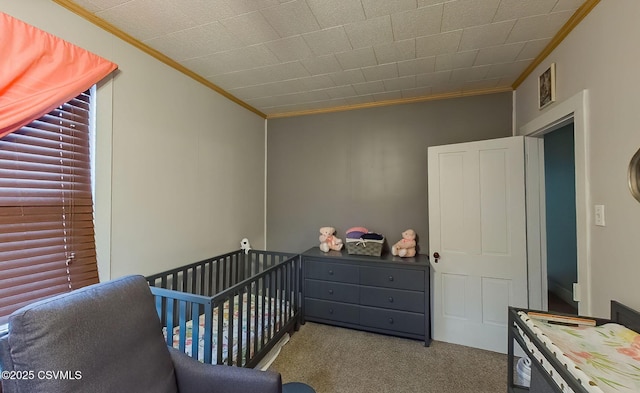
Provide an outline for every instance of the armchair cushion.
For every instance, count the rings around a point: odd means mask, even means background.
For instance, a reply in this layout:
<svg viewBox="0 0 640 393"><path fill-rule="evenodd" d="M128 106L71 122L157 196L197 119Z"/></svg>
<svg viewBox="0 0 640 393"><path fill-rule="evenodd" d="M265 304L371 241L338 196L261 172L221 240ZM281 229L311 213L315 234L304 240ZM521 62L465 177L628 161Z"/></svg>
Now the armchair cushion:
<svg viewBox="0 0 640 393"><path fill-rule="evenodd" d="M16 381L13 387L19 392L71 393L92 391L96 393L119 392L145 392L176 393L177 389L172 360L163 338L160 322L153 305L153 299L145 279L140 276L132 276L109 282L108 285L95 285L76 290L70 293L36 302L15 312L10 316L7 343L10 352L2 355L2 369L8 370L7 365L18 371L35 372L33 379ZM66 378L55 378L46 372L58 373ZM9 391L5 383L5 393Z"/></svg>

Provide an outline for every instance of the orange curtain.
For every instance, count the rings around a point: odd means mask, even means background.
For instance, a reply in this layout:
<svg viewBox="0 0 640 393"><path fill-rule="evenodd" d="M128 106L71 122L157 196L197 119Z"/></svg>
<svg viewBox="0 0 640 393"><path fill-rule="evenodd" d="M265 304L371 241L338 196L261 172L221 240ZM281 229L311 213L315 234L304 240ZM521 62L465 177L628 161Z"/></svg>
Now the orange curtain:
<svg viewBox="0 0 640 393"><path fill-rule="evenodd" d="M39 118L58 106L77 96L116 69L117 65L81 48L5 14L0 11L0 138Z"/></svg>

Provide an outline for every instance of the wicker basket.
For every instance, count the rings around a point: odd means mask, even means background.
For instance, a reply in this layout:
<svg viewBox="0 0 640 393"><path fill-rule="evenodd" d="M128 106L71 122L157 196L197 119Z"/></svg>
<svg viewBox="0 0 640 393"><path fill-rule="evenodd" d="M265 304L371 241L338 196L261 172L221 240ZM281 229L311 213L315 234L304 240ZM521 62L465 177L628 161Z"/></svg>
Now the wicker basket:
<svg viewBox="0 0 640 393"><path fill-rule="evenodd" d="M377 256L381 256L384 241L384 237L382 240L355 239L347 238L345 242L346 242L346 247L348 254L355 255Z"/></svg>

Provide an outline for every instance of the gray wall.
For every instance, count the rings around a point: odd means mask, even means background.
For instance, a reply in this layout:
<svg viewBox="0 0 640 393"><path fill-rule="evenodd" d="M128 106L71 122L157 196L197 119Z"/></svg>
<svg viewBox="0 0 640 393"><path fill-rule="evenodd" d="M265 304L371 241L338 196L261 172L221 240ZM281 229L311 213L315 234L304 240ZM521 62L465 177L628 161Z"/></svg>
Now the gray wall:
<svg viewBox="0 0 640 393"><path fill-rule="evenodd" d="M400 239L402 230L412 228L418 233L420 252L428 254L427 151L429 146L496 138L511 135L512 94L507 93L305 116L269 120L267 143L267 241L269 250L300 252L318 245L319 227L334 226L339 237L344 239L345 230L352 226L363 226L387 236L388 246Z"/></svg>

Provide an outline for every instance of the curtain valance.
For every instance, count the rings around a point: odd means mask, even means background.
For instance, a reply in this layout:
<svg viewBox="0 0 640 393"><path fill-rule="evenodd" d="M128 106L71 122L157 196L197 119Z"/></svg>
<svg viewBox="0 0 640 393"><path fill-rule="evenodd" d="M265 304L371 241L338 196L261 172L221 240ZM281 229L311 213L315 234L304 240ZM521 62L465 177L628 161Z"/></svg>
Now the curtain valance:
<svg viewBox="0 0 640 393"><path fill-rule="evenodd" d="M96 55L46 32L25 23L0 11L0 138L14 131L49 112L53 109L77 96L116 69L117 65Z"/></svg>

